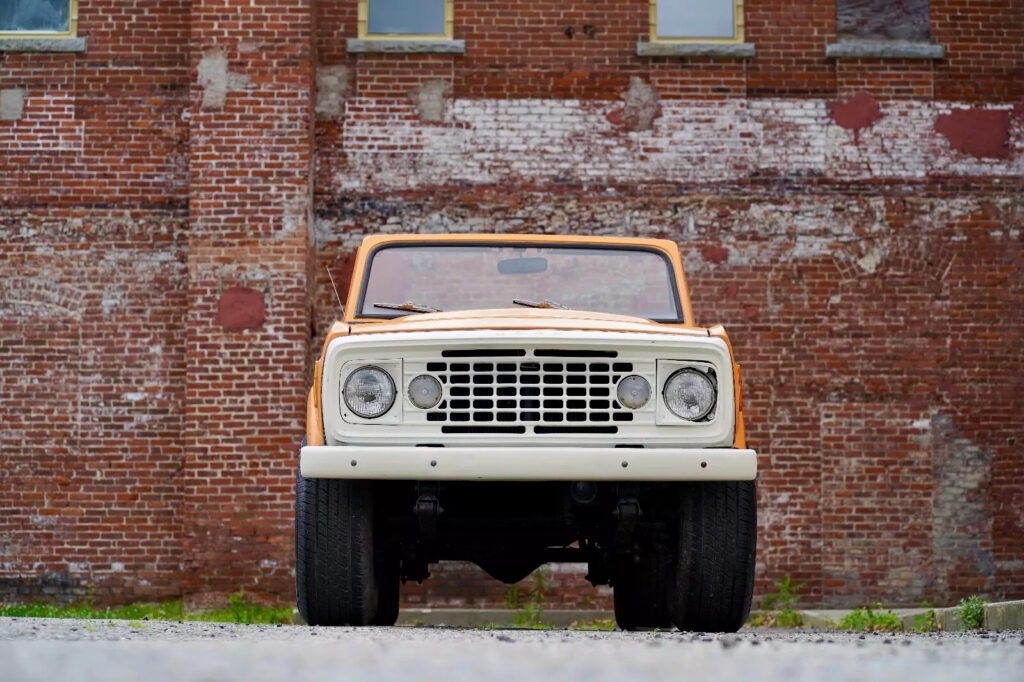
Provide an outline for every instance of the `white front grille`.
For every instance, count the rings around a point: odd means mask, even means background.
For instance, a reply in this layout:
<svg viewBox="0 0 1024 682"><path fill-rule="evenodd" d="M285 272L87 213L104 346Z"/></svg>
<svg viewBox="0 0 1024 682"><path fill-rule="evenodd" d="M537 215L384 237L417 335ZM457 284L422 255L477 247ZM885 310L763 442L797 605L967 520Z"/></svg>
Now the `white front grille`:
<svg viewBox="0 0 1024 682"><path fill-rule="evenodd" d="M616 399L616 386L621 379L637 372L637 362L620 360L618 351L576 351L556 349L443 351L438 359L414 366L439 379L444 389L444 398L436 408L426 411L426 422L441 425L442 433L496 433L527 434L617 433L619 426L634 421L634 411L621 406ZM407 381L412 367L411 363L406 369ZM649 361L646 366L641 371L653 369Z"/></svg>

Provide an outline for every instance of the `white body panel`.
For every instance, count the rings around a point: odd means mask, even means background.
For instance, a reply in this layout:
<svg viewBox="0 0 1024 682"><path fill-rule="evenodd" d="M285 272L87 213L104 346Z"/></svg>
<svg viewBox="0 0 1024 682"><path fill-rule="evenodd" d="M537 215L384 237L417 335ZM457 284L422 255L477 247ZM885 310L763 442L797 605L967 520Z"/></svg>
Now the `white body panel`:
<svg viewBox="0 0 1024 682"><path fill-rule="evenodd" d="M301 449L300 472L305 478L326 478L390 480L515 481L715 481L754 480L757 471L756 452L748 449L677 448L551 447L526 448L511 446L433 448L409 446L308 446Z"/></svg>
<svg viewBox="0 0 1024 682"><path fill-rule="evenodd" d="M733 442L735 426L732 362L727 345L721 338L707 336L561 330L479 330L472 333L457 331L388 333L343 336L333 340L326 349L321 398L326 445L392 446L443 445L447 447L494 446L517 448L538 447L538 453L551 452L546 446L607 447L614 444L643 446L648 449L673 448L730 447ZM429 373L426 364L442 360L442 352L463 349L525 349L529 354L539 349L573 351L615 351L616 358L607 362L629 362L635 368L628 373L644 376L653 388L652 398L644 407L630 412L628 422L606 422L615 428L614 433L560 433L555 429L537 429L547 423L530 424L523 433L455 433L443 431L445 425L427 420L427 411L415 407L408 398L407 383L418 374ZM672 369L689 364L715 370L718 387L717 403L710 419L696 423L677 419L661 406L661 390ZM398 396L393 407L379 419L360 419L348 411L340 397L341 382L348 373L365 364L378 365L393 373ZM445 386L445 400L451 400L451 386Z"/></svg>

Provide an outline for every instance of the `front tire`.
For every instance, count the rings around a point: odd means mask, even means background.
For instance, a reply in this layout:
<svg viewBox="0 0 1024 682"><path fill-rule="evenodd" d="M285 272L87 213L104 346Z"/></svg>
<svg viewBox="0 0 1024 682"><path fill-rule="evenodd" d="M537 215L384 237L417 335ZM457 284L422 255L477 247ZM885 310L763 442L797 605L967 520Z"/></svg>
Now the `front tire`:
<svg viewBox="0 0 1024 682"><path fill-rule="evenodd" d="M295 530L297 607L302 618L310 625L366 625L371 623L376 615L378 606L378 592L374 564L372 488L370 482L329 479L306 479L299 474L297 482Z"/></svg>
<svg viewBox="0 0 1024 682"><path fill-rule="evenodd" d="M669 596L669 566L664 557L664 551L659 551L655 548L649 548L634 561L632 555L621 559L613 574L613 598L615 619L619 628L626 631L645 629L670 629L672 625Z"/></svg>
<svg viewBox="0 0 1024 682"><path fill-rule="evenodd" d="M752 597L756 548L756 490L754 481L686 484L682 492L676 566L671 608L673 622L680 630L710 632L735 632L745 623L749 615Z"/></svg>

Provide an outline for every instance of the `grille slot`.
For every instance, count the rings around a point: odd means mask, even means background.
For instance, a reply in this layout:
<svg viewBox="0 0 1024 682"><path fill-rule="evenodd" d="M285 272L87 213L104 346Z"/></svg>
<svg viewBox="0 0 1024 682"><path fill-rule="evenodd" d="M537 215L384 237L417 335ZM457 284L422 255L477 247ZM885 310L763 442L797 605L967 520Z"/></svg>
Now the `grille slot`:
<svg viewBox="0 0 1024 682"><path fill-rule="evenodd" d="M635 414L613 399L613 388L622 377L634 371L634 363L603 361L619 356L616 351L597 351L542 349L530 352L520 350L442 351L442 357L460 359L455 362L429 361L425 366L446 388L448 398L426 414L426 421L441 425L443 433L471 433L602 434L617 433L619 424L632 422Z"/></svg>
<svg viewBox="0 0 1024 682"><path fill-rule="evenodd" d="M614 358L618 357L617 351L590 350L536 349L533 354L537 357L557 357L580 358Z"/></svg>
<svg viewBox="0 0 1024 682"><path fill-rule="evenodd" d="M507 349L503 350L485 349L461 349L457 350L445 350L441 352L441 356L445 358L470 358L483 357L487 358L502 357L521 357L526 355L526 351L521 349Z"/></svg>
<svg viewBox="0 0 1024 682"><path fill-rule="evenodd" d="M522 426L442 426L442 433L449 434L464 434L468 433L477 434L525 434L526 428Z"/></svg>

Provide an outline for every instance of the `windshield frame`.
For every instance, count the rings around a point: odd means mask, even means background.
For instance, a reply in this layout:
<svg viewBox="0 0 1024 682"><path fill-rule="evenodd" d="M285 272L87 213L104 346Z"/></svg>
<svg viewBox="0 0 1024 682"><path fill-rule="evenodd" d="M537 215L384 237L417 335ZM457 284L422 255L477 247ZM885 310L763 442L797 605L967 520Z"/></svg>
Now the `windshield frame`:
<svg viewBox="0 0 1024 682"><path fill-rule="evenodd" d="M652 253L660 257L667 269L675 314L674 318L644 318L660 323L687 324L674 262L665 250L652 246L633 244L609 243L594 243L574 241L543 241L525 240L521 241L469 240L438 240L424 239L413 241L389 241L373 246L366 256L359 284L359 294L352 321L365 320L390 320L409 315L409 312L397 311L393 314L363 312L368 282L375 256L382 250L392 248L440 247L474 247L523 248L553 248L631 251L638 251ZM510 300L507 308L517 308ZM456 312L469 309L456 309L448 312ZM569 308L583 312L597 312ZM630 313L614 313L628 316Z"/></svg>

